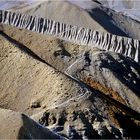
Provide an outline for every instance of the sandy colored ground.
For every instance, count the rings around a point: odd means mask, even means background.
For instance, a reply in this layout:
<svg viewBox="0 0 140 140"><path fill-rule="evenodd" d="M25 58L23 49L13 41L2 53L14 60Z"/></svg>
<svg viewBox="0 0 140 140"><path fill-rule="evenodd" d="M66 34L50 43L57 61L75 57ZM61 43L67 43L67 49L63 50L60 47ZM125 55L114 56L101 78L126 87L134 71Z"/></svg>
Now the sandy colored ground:
<svg viewBox="0 0 140 140"><path fill-rule="evenodd" d="M43 108L45 106L47 107L55 105L55 103L59 102L61 101L57 98L61 98L62 101L72 96L72 95L75 96L79 93L81 89L76 87L76 85L74 86L73 82L56 70L46 65L46 64L34 59L30 56L25 53L27 49L23 48L25 52L20 52L19 49L14 46L9 42L7 42L2 36L1 39L1 63L0 67L1 71L0 76L2 82L1 83L1 107L6 108L12 109L16 111L20 111L26 113L27 111L30 115L33 110L31 106L36 102L39 104L39 108ZM70 86L65 86L64 83L68 85ZM69 92L72 92L70 96ZM34 111L39 111L38 109ZM61 96L65 96L64 98ZM55 96L58 95L58 97Z"/></svg>
<svg viewBox="0 0 140 140"><path fill-rule="evenodd" d="M57 135L48 130L48 129L41 126L37 123L28 117L26 115L15 112L11 110L1 109L0 110L0 125L1 123L0 132L0 138L3 139L43 139L47 138L52 139L59 139L61 138Z"/></svg>
<svg viewBox="0 0 140 140"><path fill-rule="evenodd" d="M139 127L139 114L132 110L123 106L117 102L99 92L94 89L90 89L90 87L86 87L81 83L77 82L73 79L69 78L60 72L56 70L49 65L25 46L22 45L2 33L2 36L0 37L1 51L1 65L0 69L1 71L0 75L1 79L0 90L1 88L0 104L1 108L11 109L15 111L22 112L32 116L36 121L63 136L67 137L78 138L76 137L83 138L85 137L90 138L105 138L112 137L110 138L121 137L124 135L118 128L126 128L125 126L127 122L123 123L121 118L127 118L134 126L126 131L128 136L129 131L136 130L136 128ZM134 137L138 137L137 131L136 131ZM131 137L133 136L131 132ZM117 114L117 118L115 117ZM111 130L109 129L111 126ZM92 134L96 133L96 135Z"/></svg>
<svg viewBox="0 0 140 140"><path fill-rule="evenodd" d="M37 124L36 122L63 136L70 139L101 138L140 138L139 132L140 126L139 102L140 66L128 58L122 56L114 53L105 52L85 46L81 46L64 41L48 36L42 35L28 31L14 28L9 26L0 25L0 100L0 113L0 122L1 126L0 131L0 138L29 138L32 134L33 138L46 138L55 137L56 135L52 134L46 129ZM105 26L100 24L86 11L67 2L50 2L45 2L20 9L17 6L14 10L29 14L34 14L76 25L90 27L88 28L97 29L102 32L109 32ZM129 26L129 32L128 36L134 36L138 38L139 30L134 34L135 30L133 26L133 21L128 19L130 23L124 22ZM115 20L121 19L125 21L125 18L120 16L114 15ZM116 35L120 29L114 28ZM137 29L140 25L135 23ZM10 109L14 111L5 110L7 109ZM40 137L35 134L39 133ZM105 19L109 16L105 15ZM20 113L28 115L28 117ZM54 9L59 12L54 12ZM95 7L99 5L96 3ZM30 117L36 121L31 120ZM41 129L37 130L39 126ZM96 11L97 9L92 10Z"/></svg>

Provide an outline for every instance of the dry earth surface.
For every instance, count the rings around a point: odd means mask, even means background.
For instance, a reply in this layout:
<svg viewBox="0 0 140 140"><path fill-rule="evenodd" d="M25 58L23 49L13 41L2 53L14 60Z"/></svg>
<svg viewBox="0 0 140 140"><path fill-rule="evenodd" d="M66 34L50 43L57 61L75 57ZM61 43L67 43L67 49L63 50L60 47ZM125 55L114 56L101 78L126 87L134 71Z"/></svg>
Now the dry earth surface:
<svg viewBox="0 0 140 140"><path fill-rule="evenodd" d="M72 139L81 138L85 139L102 138L140 138L139 130L140 130L140 74L140 65L128 58L118 54L109 52L101 51L90 47L77 45L48 36L42 35L28 31L5 25L0 25L0 101L0 125L0 138L12 138L16 139L31 138L59 138L63 139L62 137ZM135 22L135 27L139 28L140 24L133 20L127 18L130 22L124 27L129 27L129 30L125 29L128 32L124 32L123 23L119 28L111 23L110 24L114 28L109 31L103 23L102 25L85 10L67 2L58 2L48 1L46 2L40 2L30 6L26 6L19 9L16 7L12 10L48 18L72 24L86 27L98 30L102 32L112 32L116 34L121 33L121 35L130 36L139 39L139 30L135 30L133 26ZM119 24L120 17L126 24L124 15L112 15L115 21ZM95 9L98 11L99 4L94 2ZM59 7L63 4L63 8ZM104 17L108 19L106 14ZM77 14L79 19L77 21ZM57 134L63 136L59 137Z"/></svg>

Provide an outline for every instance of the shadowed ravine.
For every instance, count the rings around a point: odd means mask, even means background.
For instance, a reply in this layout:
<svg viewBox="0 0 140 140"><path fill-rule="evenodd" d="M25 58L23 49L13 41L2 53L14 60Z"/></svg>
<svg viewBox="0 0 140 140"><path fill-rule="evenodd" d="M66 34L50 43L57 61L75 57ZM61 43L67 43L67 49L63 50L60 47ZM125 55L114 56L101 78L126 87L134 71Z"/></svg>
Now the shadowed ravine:
<svg viewBox="0 0 140 140"><path fill-rule="evenodd" d="M89 11L89 13L94 20L96 21L102 26L109 32L112 34L116 34L115 35L128 37L129 36L118 27L112 23L113 20L114 19L109 16L103 11L99 8L96 8L91 11ZM105 16L102 16L103 15Z"/></svg>

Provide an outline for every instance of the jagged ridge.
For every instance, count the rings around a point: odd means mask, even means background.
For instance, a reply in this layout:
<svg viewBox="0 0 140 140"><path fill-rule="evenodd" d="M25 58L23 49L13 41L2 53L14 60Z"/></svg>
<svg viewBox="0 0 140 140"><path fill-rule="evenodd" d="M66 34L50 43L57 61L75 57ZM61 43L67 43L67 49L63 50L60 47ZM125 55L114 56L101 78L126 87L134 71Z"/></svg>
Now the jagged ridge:
<svg viewBox="0 0 140 140"><path fill-rule="evenodd" d="M26 15L23 14L6 11L0 10L0 23L5 24L11 25L16 27L25 29L37 32L46 35L51 35L64 40L73 42L82 45L86 45L99 48L100 49L120 53L133 59L137 62L139 63L140 61L140 41L135 39L119 36L108 33L100 33L100 32L85 28L71 25L59 22L58 22L48 19Z"/></svg>

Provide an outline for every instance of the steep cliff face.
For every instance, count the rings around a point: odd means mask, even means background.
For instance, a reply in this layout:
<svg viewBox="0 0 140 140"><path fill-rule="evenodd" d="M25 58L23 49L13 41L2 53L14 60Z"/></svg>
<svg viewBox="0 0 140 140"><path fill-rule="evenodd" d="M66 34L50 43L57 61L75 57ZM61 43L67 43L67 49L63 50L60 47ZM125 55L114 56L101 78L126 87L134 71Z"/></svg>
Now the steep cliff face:
<svg viewBox="0 0 140 140"><path fill-rule="evenodd" d="M6 11L0 11L0 23L11 25L19 28L26 29L40 33L46 35L51 35L61 39L69 41L82 45L88 45L94 47L96 47L103 50L111 51L115 52L120 53L133 59L137 62L139 62L140 61L140 57L139 55L140 51L139 47L140 45L140 41L135 39L118 36L107 33L103 33L105 34L93 30L71 25L59 22L57 22L47 19L30 16L19 14L14 13Z"/></svg>

